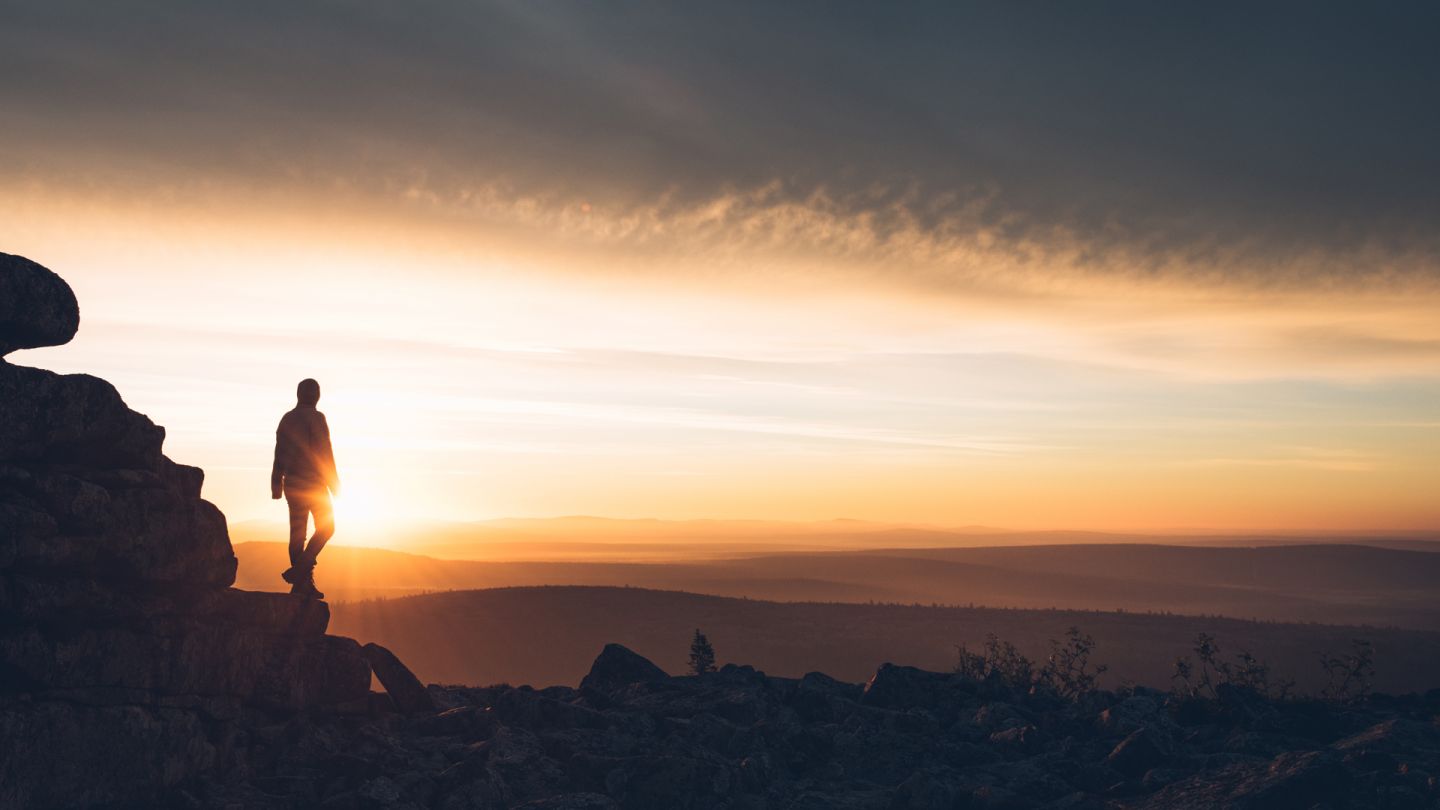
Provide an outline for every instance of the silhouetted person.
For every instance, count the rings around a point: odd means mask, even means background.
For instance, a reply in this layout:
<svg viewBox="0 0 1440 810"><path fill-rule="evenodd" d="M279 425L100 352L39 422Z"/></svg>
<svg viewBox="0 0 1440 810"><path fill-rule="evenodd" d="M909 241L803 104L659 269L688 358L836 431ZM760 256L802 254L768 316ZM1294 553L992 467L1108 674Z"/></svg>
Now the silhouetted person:
<svg viewBox="0 0 1440 810"><path fill-rule="evenodd" d="M330 494L339 492L339 482L326 419L316 408L320 394L319 383L312 379L305 379L297 385L297 406L283 416L276 431L276 442L271 482L272 499L278 499L284 494L289 510L289 556L291 567L281 575L284 580L292 584L292 593L315 598L324 598L314 585L313 574L317 556L335 531ZM307 524L313 515L315 531L306 545Z"/></svg>

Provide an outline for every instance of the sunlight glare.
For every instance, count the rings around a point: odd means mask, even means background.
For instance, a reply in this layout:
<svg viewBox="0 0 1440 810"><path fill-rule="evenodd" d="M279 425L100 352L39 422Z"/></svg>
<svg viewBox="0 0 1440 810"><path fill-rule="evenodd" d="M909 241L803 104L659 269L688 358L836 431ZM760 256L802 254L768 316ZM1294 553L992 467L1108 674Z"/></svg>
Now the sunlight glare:
<svg viewBox="0 0 1440 810"><path fill-rule="evenodd" d="M363 537L381 529L390 527L396 520L388 503L365 477L342 479L341 493L333 497L338 533L342 532L349 538Z"/></svg>

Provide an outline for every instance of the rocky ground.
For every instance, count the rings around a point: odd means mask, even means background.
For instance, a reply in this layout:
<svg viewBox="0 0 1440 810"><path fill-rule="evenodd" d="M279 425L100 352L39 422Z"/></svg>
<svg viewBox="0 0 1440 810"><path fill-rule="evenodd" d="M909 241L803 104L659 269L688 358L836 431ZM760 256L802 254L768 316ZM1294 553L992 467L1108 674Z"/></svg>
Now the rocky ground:
<svg viewBox="0 0 1440 810"><path fill-rule="evenodd" d="M229 784L211 781L174 798L198 806L380 808L905 808L1420 808L1440 806L1435 774L1440 773L1440 693L1406 698L1373 697L1354 704L1268 700L1241 689L1221 689L1221 699L1179 699L1150 690L1092 691L1074 700L1009 686L1000 678L977 679L886 664L867 685L840 683L816 672L799 679L769 677L748 667L729 666L705 676L670 677L622 646L607 647L580 688L428 687L438 710L403 713L384 708L362 716L301 714L257 731L248 758L257 775Z"/></svg>

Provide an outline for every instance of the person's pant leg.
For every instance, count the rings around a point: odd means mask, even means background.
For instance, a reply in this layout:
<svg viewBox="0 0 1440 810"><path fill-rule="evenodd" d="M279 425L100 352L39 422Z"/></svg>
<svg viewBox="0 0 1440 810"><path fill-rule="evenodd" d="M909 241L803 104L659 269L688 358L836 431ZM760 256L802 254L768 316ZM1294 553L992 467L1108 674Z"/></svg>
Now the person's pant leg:
<svg viewBox="0 0 1440 810"><path fill-rule="evenodd" d="M309 519L311 512L310 506L306 499L287 492L286 499L289 515L289 559L292 568L298 565L304 556L305 544Z"/></svg>
<svg viewBox="0 0 1440 810"><path fill-rule="evenodd" d="M312 565L316 562L318 555L328 541L333 536L335 528L333 506L328 492L322 490L313 497L310 503L310 511L314 518L315 531L304 553L305 559Z"/></svg>

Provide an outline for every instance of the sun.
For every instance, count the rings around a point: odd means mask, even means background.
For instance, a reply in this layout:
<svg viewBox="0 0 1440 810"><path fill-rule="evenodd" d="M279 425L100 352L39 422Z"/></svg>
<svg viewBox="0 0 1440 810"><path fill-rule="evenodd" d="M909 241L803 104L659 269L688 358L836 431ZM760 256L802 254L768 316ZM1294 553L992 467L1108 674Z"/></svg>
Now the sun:
<svg viewBox="0 0 1440 810"><path fill-rule="evenodd" d="M371 485L366 479L343 480L340 493L332 498L336 517L337 529L359 532L391 525L396 519L380 489Z"/></svg>

